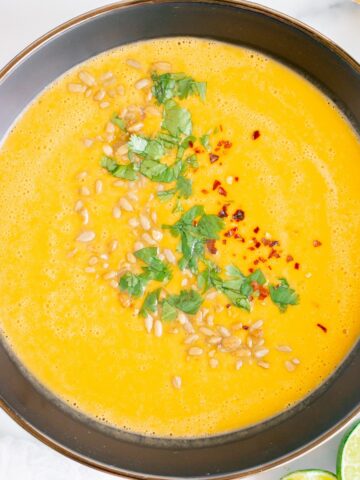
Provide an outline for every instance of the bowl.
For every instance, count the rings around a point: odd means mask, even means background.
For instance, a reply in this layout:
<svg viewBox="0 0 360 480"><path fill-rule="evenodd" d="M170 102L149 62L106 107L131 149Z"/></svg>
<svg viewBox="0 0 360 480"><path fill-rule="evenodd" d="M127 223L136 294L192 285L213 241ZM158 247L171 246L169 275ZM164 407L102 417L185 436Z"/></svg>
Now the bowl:
<svg viewBox="0 0 360 480"><path fill-rule="evenodd" d="M78 461L101 470L130 477L143 478L238 478L276 466L305 452L329 438L359 412L360 392L360 342L356 345L338 369L315 391L297 405L266 421L238 431L212 437L188 439L167 439L147 437L119 430L91 419L67 406L36 382L2 342L0 346L0 405L26 430L54 449ZM294 20L257 5L229 0L136 0L113 4L82 15L56 28L32 44L11 61L0 73L0 138L4 136L18 116L34 97L65 71L95 55L123 44L160 37L179 36L192 36L210 38L255 49L273 57L290 66L324 91L339 107L357 129L360 124L360 66L340 48L318 33Z"/></svg>

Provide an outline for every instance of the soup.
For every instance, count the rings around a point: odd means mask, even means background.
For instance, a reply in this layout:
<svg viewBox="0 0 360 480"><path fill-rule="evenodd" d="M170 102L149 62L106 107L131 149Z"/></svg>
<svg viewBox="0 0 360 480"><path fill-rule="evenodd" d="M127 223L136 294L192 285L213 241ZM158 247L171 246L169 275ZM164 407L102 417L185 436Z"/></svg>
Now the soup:
<svg viewBox="0 0 360 480"><path fill-rule="evenodd" d="M0 322L5 341L31 374L56 396L91 417L123 429L148 435L185 437L211 435L246 427L286 410L319 386L339 365L358 338L360 262L357 243L360 236L360 142L354 130L329 99L305 79L271 58L247 49L195 38L172 38L133 44L107 52L71 70L47 89L28 108L10 132L0 151L0 214L3 222L0 232Z"/></svg>

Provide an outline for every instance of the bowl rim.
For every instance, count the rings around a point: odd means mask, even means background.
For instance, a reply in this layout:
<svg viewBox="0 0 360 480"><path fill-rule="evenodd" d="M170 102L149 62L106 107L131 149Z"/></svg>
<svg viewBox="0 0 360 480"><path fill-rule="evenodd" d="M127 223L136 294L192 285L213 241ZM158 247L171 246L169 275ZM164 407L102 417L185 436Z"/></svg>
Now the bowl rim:
<svg viewBox="0 0 360 480"><path fill-rule="evenodd" d="M113 3L87 11L64 22L52 29L29 44L7 63L0 71L0 83L20 64L28 58L31 54L51 40L62 34L68 30L84 22L115 10L119 10L138 5L150 4L167 4L180 2L183 0L120 0ZM184 0L188 3L231 6L262 14L287 24L303 32L338 56L360 75L360 64L347 52L327 36L299 20L266 6L246 0ZM121 472L91 459L87 458L67 447L58 443L32 426L26 419L16 413L7 402L0 397L0 407L23 429L47 446L69 458L93 469L126 478L144 479L144 475ZM267 463L237 474L235 478L244 478L250 475L258 474L282 466L322 445L348 426L360 413L360 403L357 407L331 428L297 450Z"/></svg>

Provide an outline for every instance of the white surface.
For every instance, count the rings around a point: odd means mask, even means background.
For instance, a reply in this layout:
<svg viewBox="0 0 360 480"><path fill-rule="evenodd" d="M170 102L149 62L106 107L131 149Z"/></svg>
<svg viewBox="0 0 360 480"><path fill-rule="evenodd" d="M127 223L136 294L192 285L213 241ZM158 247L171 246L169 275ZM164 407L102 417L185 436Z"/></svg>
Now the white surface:
<svg viewBox="0 0 360 480"><path fill-rule="evenodd" d="M0 410L0 480L108 480L115 477L95 471L71 461L43 445L20 428ZM71 17L106 4L104 0L0 0L0 68L22 49L38 37ZM264 0L258 2L293 16L311 25L335 41L360 62L360 6L349 0ZM337 447L341 436L340 434L312 452L290 463L286 466L255 476L249 477L249 480L276 480L289 471L301 468L325 468L334 471Z"/></svg>

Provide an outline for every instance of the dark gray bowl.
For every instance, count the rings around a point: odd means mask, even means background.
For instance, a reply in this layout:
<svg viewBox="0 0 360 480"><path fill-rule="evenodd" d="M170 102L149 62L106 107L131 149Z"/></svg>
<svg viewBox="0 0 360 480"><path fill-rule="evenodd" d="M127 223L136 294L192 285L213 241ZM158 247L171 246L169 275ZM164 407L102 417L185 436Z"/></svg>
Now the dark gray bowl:
<svg viewBox="0 0 360 480"><path fill-rule="evenodd" d="M53 448L70 457L91 466L114 473L146 478L224 478L239 477L275 466L315 446L330 436L359 411L360 391L360 344L356 346L338 370L317 390L293 408L265 422L237 432L210 438L184 441L177 440L151 439L120 431L96 422L71 410L38 385L10 353L3 342L0 346L0 402L4 409L28 431ZM0 72L0 137L4 135L17 116L39 92L57 77L73 66L97 54L122 44L150 38L187 35L211 38L254 48L271 55L290 65L319 86L335 101L357 128L360 123L360 66L339 48L317 33L295 21L255 5L230 1L202 1L142 0L112 5L81 16L57 28L30 46Z"/></svg>

